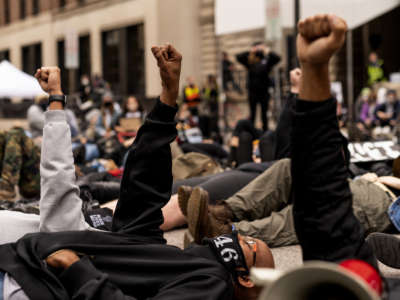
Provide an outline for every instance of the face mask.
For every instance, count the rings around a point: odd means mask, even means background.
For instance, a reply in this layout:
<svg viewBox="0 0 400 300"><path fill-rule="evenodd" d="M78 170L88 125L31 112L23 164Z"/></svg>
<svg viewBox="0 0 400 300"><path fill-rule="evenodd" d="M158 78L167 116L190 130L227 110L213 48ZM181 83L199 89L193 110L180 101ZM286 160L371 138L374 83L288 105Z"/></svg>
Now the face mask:
<svg viewBox="0 0 400 300"><path fill-rule="evenodd" d="M89 85L89 80L87 79L82 79L81 84L84 86Z"/></svg>
<svg viewBox="0 0 400 300"><path fill-rule="evenodd" d="M235 229L231 234L227 234L214 238L206 238L203 240L203 244L208 244L213 250L217 257L217 258L233 276L235 279L244 275L247 276L249 272L242 249L239 242L238 233ZM238 269L244 269L244 271L238 271Z"/></svg>

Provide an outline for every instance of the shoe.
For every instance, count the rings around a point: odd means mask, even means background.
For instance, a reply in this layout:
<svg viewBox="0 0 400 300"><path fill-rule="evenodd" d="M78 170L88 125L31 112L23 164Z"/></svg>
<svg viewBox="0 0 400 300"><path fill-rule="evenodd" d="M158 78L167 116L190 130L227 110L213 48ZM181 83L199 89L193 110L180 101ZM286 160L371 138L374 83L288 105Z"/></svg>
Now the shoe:
<svg viewBox="0 0 400 300"><path fill-rule="evenodd" d="M193 237L195 243L200 244L205 237L214 237L231 232L232 228L230 223L222 222L217 219L209 212L208 200L208 193L202 189L197 186L193 191L190 197L187 208L187 219L189 231Z"/></svg>
<svg viewBox="0 0 400 300"><path fill-rule="evenodd" d="M8 201L11 202L15 202L16 195L15 190L0 189L0 200Z"/></svg>
<svg viewBox="0 0 400 300"><path fill-rule="evenodd" d="M209 209L209 213L217 220L224 224L231 224L232 221L234 217L232 210L229 207L225 202L221 202L220 204L214 205L210 205L208 209Z"/></svg>
<svg viewBox="0 0 400 300"><path fill-rule="evenodd" d="M186 216L187 216L187 208L189 199L193 191L193 188L189 186L180 186L178 189L178 200L179 206L183 215Z"/></svg>
<svg viewBox="0 0 400 300"><path fill-rule="evenodd" d="M388 266L393 268L400 269L400 238L389 234L379 233L371 233L366 239L367 242L372 248L376 258L382 263Z"/></svg>

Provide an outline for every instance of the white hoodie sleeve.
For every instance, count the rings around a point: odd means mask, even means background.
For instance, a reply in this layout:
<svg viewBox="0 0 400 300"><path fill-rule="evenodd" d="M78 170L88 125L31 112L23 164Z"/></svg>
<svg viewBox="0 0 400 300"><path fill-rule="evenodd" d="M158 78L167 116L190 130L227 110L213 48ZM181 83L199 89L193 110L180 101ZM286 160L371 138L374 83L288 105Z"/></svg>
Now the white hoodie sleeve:
<svg viewBox="0 0 400 300"><path fill-rule="evenodd" d="M74 162L72 151L71 136L70 129L66 121L66 116L64 111L60 110L54 110L45 112L45 124L43 132L43 136L40 171L41 180L40 219L40 232L51 232L81 230L89 229L89 225L85 222L82 210L82 201L79 196L79 189L75 182L76 180Z"/></svg>

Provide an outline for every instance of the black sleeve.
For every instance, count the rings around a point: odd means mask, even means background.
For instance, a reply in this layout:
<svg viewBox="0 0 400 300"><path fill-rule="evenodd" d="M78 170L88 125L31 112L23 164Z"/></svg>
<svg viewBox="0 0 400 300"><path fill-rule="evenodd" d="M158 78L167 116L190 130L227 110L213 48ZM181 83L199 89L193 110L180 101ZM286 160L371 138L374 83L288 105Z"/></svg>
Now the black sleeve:
<svg viewBox="0 0 400 300"><path fill-rule="evenodd" d="M276 53L271 51L268 55L267 69L270 71L271 69L281 61L281 57L277 54Z"/></svg>
<svg viewBox="0 0 400 300"><path fill-rule="evenodd" d="M249 64L248 59L250 52L246 51L248 52L244 52L237 55L236 56L237 61L241 64L247 68L249 68Z"/></svg>
<svg viewBox="0 0 400 300"><path fill-rule="evenodd" d="M362 226L354 216L352 208L352 197L347 178L347 167L344 152L343 138L339 130L336 114L336 102L333 98L322 102L312 102L297 100L293 118L293 122L291 142L292 146L292 164L291 169L293 180L294 206L293 211L294 220L297 236L302 247L304 260L322 260L335 262L353 258L363 260L376 267L372 251L364 241L364 231Z"/></svg>
<svg viewBox="0 0 400 300"><path fill-rule="evenodd" d="M120 197L114 214L112 231L117 232L122 232L130 234L140 234L141 236L164 241L162 235L162 231L158 228L163 222L163 218L161 209L169 200L171 194L172 180L172 165L170 143L175 140L177 135L176 124L174 120L177 110L177 108L169 106L158 101L152 112L148 116L138 133L134 143L129 151L121 184Z"/></svg>
<svg viewBox="0 0 400 300"><path fill-rule="evenodd" d="M107 275L96 269L88 258L84 257L61 274L60 279L70 296L74 300L107 300L111 299L116 300L136 300L137 298L125 295L120 289L109 281ZM197 276L184 277L178 280L172 282L158 291L157 295L151 298L153 300L174 300L178 299L187 300L229 300L233 298L228 291L230 290L226 282L217 276L209 275L195 275Z"/></svg>

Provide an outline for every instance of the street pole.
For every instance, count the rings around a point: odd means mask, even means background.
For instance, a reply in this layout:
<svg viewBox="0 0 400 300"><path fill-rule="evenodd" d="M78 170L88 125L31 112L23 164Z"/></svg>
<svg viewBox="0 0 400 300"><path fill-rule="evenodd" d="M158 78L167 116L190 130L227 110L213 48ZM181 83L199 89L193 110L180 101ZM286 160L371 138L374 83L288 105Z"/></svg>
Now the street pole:
<svg viewBox="0 0 400 300"><path fill-rule="evenodd" d="M347 33L346 42L346 50L347 72L347 92L348 114L348 124L349 136L351 142L353 138L353 132L352 127L353 129L354 113L354 92L353 61L353 37L352 32L350 29Z"/></svg>
<svg viewBox="0 0 400 300"><path fill-rule="evenodd" d="M294 0L294 18L295 16L294 23L294 33L293 54L294 52L293 66L298 66L297 59L297 50L296 46L297 36L298 32L297 25L300 20L300 0Z"/></svg>

